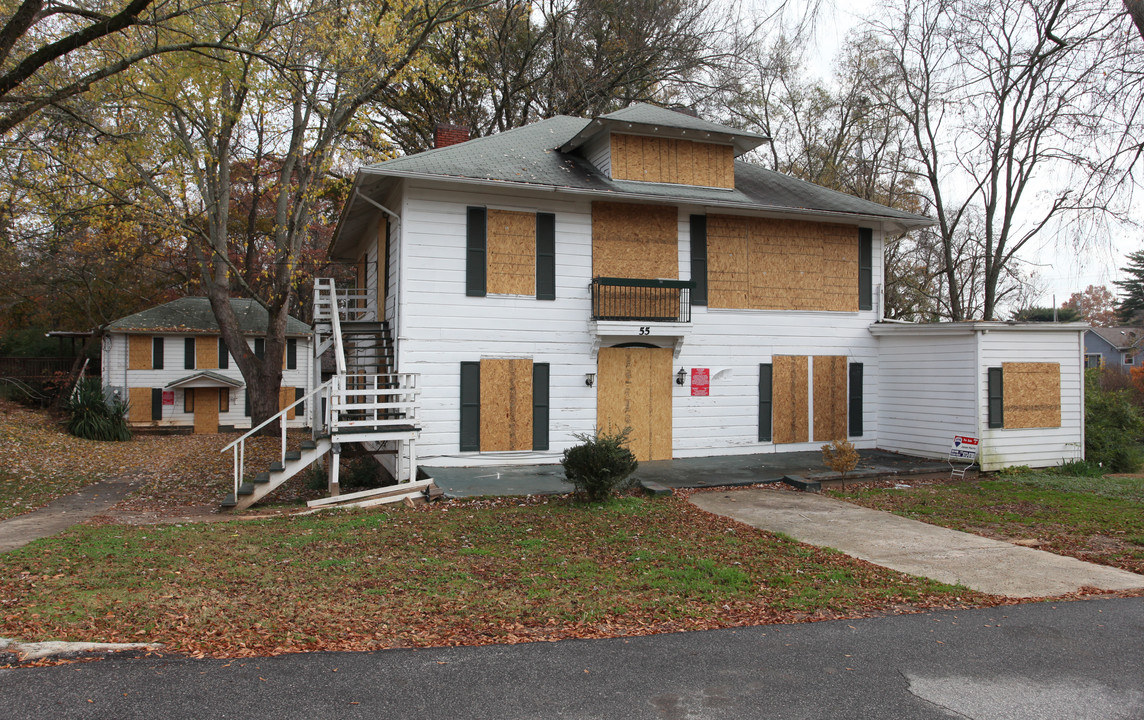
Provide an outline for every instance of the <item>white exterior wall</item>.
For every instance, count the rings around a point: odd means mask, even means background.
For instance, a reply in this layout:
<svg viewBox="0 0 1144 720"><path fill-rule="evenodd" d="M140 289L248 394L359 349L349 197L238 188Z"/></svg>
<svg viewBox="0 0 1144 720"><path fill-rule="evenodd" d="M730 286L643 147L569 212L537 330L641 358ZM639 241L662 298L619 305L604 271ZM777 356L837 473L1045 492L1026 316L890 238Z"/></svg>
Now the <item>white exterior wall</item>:
<svg viewBox="0 0 1144 720"><path fill-rule="evenodd" d="M979 437L976 368L977 364L974 334L922 336L901 333L879 337L882 379L874 399L879 419L878 448L912 455L937 458L947 457L955 434Z"/></svg>
<svg viewBox="0 0 1144 720"><path fill-rule="evenodd" d="M578 442L571 434L591 432L596 422L596 388L585 386L585 374L596 372L595 337L591 322L591 200L544 192L513 192L426 185L410 185L401 204L401 303L398 360L400 371L421 373L421 433L417 448L423 464L433 466L557 462L564 449ZM853 439L858 447L874 447L878 429L874 399L879 385L877 343L867 327L877 319L881 284L881 231L874 232L875 311L845 313L692 309L692 322L672 369L711 368L710 397L691 397L689 382L681 387L673 384L673 444L675 457L819 449L823 441L777 445L758 442L758 366L776 355L846 355L849 361L864 363L864 436ZM550 364L550 452L459 452L460 362L519 356ZM557 300L540 301L531 296L465 296L466 207L472 205L556 214ZM679 208L680 279L689 279L689 215L703 208ZM675 341L662 335L640 336L633 321L631 336L606 336L602 346L638 341L670 347ZM663 324L655 327L675 330L679 325Z"/></svg>
<svg viewBox="0 0 1144 720"><path fill-rule="evenodd" d="M147 337L162 336L164 340L164 370L128 370L128 335L124 333L110 333L104 338L102 362L102 382L104 387L121 388L143 387L148 388L165 388L171 383L201 371L185 369L184 364L184 338L198 336L161 333L144 333ZM312 389L313 361L311 337L297 337L297 369L283 371L282 386L301 387L307 393ZM152 424L159 427L193 426L194 413L184 412L184 390L175 388L174 404L162 408L163 419ZM244 415L244 387L230 389L230 411L219 413L219 425L240 428L250 428L250 418ZM208 370L246 384L232 355L227 369L212 369ZM308 427L312 402L307 401L305 413L286 423L290 427ZM254 343L251 337L247 345L253 350ZM122 397L127 398L130 394L124 389Z"/></svg>
<svg viewBox="0 0 1144 720"><path fill-rule="evenodd" d="M607 177L611 177L610 166L611 133L602 133L585 145L583 152L585 159Z"/></svg>
<svg viewBox="0 0 1144 720"><path fill-rule="evenodd" d="M983 332L978 335L979 357L978 365L981 453L982 469L991 470L1013 465L1027 465L1031 467L1051 467L1070 460L1082 459L1084 455L1084 412L1083 333L1022 331L1006 332L1002 330ZM1035 428L1013 429L988 427L987 371L989 367L1001 367L1004 362L1039 362L1060 363L1061 381L1061 426L1057 428Z"/></svg>

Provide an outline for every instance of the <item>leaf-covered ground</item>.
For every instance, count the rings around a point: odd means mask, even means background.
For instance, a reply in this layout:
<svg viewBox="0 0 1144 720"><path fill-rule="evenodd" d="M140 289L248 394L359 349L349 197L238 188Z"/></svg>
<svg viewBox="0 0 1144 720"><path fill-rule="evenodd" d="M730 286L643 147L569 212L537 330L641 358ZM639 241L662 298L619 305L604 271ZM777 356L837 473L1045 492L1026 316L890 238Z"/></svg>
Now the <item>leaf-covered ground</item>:
<svg viewBox="0 0 1144 720"><path fill-rule="evenodd" d="M219 501L233 487L232 454L218 452L238 436L235 432L215 435L170 435L138 434L130 441L121 443L89 441L71 436L63 429L62 418L0 399L0 520L35 510L54 499L104 478L129 474L145 479L142 488L118 509L157 517L195 507L205 513L217 508ZM273 460L279 443L275 438L259 438L251 440L246 453L249 469L262 469ZM286 502L303 490L301 479L275 497ZM292 434L291 443L301 442L301 434Z"/></svg>
<svg viewBox="0 0 1144 720"><path fill-rule="evenodd" d="M632 635L990 604L999 599L894 572L830 551L799 544L705 513L679 498L625 499L590 509L559 499L455 501L416 509L401 508L181 526L83 526L0 557L0 635L24 640L159 641L178 651L233 656L287 652L498 643Z"/></svg>
<svg viewBox="0 0 1144 720"><path fill-rule="evenodd" d="M1004 478L992 477L967 481L907 482L912 487L893 487L893 483L855 485L844 490L831 490L829 494L867 507L891 511L909 518L1007 541L1030 545L1044 550L1144 574L1144 476L1091 478L1035 471Z"/></svg>

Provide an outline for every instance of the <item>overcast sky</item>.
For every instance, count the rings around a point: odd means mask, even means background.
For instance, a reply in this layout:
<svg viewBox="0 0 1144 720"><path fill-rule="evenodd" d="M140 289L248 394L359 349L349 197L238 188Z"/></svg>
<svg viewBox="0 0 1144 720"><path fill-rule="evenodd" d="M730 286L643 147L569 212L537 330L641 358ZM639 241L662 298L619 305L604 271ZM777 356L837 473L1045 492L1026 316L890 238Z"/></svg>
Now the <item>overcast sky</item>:
<svg viewBox="0 0 1144 720"><path fill-rule="evenodd" d="M1119 268L1126 264L1125 256L1129 252L1144 249L1144 231L1139 228L1119 228L1112 231L1109 236L1090 238L1084 250L1078 250L1071 242L1049 237L1039 243L1036 238L1025 248L1024 258L1037 273L1045 290L1037 304L1047 306L1052 305L1054 294L1058 306L1073 292L1083 291L1088 285L1107 285L1114 293L1118 290L1111 282L1119 277ZM823 77L830 77L835 53L849 31L857 25L861 16L877 7L877 0L848 0L848 2L826 2L816 25L816 52L811 53L810 70ZM1144 211L1138 211L1140 223L1144 225Z"/></svg>

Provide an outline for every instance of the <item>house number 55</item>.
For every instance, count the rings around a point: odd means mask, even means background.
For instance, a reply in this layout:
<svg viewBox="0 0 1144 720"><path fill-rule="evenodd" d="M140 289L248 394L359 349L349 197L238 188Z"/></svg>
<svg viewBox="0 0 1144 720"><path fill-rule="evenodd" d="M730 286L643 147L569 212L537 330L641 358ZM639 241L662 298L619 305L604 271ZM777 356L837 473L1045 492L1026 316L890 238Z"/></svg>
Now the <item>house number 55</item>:
<svg viewBox="0 0 1144 720"><path fill-rule="evenodd" d="M650 335L650 326L639 326L639 335L643 336Z"/></svg>

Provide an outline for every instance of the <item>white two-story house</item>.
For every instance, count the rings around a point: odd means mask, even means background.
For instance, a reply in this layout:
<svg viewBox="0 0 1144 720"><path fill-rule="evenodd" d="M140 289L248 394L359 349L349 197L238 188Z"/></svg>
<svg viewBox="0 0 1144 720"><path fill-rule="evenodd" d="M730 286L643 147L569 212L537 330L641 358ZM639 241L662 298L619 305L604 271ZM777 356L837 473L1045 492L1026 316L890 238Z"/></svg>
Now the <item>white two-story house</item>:
<svg viewBox="0 0 1144 720"><path fill-rule="evenodd" d="M419 374L418 463L430 467L552 463L585 432L630 428L630 445L639 460L816 449L825 442L845 437L859 446L944 457L955 434L981 438L985 469L1012 464L1051 465L1083 455L1082 326L988 323L922 326L882 322L883 244L886 235L930 224L931 220L826 189L735 159L767 141L765 137L651 105L639 104L596 118L554 117L525 127L360 168L330 248L330 257L358 264L359 304L393 339L389 370Z"/></svg>

